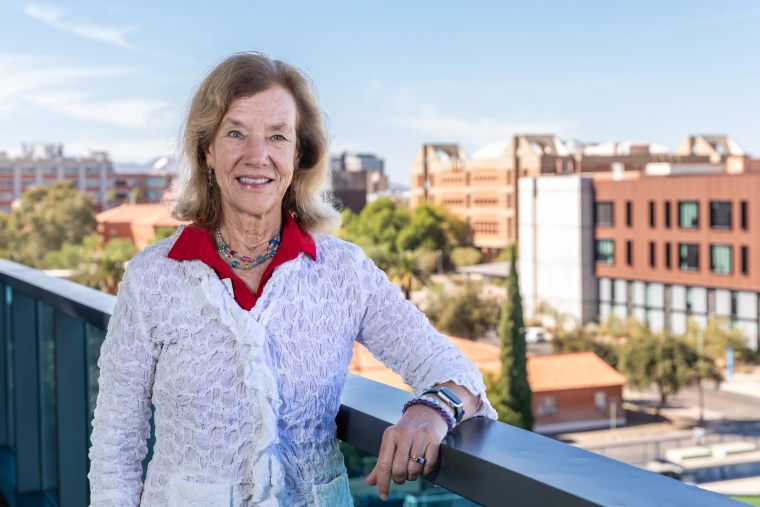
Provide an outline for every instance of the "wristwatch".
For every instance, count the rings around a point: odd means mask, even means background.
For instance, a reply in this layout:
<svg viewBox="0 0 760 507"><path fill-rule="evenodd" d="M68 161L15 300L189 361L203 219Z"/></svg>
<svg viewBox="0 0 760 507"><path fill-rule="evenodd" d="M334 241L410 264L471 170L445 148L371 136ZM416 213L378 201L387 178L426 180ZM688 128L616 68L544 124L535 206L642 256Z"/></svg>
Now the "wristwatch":
<svg viewBox="0 0 760 507"><path fill-rule="evenodd" d="M426 389L422 394L423 395L427 394L435 396L442 401L449 407L454 410L456 423L459 424L464 416L464 410L462 401L450 390L444 386L439 388Z"/></svg>

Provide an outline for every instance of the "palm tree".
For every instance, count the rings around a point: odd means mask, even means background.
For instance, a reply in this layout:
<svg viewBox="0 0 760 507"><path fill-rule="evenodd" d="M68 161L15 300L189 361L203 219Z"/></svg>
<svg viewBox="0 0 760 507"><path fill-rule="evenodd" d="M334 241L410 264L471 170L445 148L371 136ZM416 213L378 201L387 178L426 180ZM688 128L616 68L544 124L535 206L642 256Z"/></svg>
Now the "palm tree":
<svg viewBox="0 0 760 507"><path fill-rule="evenodd" d="M400 287L406 299L409 301L412 288L415 283L423 286L430 284L430 252L424 251L402 251L404 252L394 253L386 256L385 260L388 268L384 268L389 278Z"/></svg>
<svg viewBox="0 0 760 507"><path fill-rule="evenodd" d="M91 235L85 239L81 247L82 251L81 262L72 280L85 285L112 294L116 294L118 286L122 279L126 268L126 263L136 254L136 249L129 240L121 239L113 239L104 244L99 235Z"/></svg>

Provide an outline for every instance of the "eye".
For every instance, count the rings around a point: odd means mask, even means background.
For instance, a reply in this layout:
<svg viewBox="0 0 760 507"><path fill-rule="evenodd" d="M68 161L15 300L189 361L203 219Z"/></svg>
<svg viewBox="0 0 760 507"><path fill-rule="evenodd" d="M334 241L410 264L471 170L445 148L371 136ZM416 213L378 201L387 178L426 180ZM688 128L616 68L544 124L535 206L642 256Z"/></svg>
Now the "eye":
<svg viewBox="0 0 760 507"><path fill-rule="evenodd" d="M283 135L277 134L272 137L275 140L286 140L286 139Z"/></svg>
<svg viewBox="0 0 760 507"><path fill-rule="evenodd" d="M228 134L229 137L240 138L242 138L243 137L241 133L238 131L230 131Z"/></svg>

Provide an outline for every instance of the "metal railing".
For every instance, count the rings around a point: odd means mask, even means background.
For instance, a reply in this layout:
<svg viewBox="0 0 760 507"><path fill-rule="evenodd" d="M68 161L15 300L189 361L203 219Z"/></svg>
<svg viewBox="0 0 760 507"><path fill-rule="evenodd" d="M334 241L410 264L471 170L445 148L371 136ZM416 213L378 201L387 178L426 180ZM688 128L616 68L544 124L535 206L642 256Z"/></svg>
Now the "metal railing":
<svg viewBox="0 0 760 507"><path fill-rule="evenodd" d="M48 277L40 271L0 259L0 489L11 506L34 505L77 507L88 505L87 460L92 412L97 390L97 358L114 303L114 297L65 280ZM484 506L561 506L566 507L617 506L710 506L714 507L740 505L732 500L515 427L484 419L467 420L444 440L437 469L425 479ZM409 393L350 374L337 418L338 438L362 451L377 455L384 430L395 422Z"/></svg>

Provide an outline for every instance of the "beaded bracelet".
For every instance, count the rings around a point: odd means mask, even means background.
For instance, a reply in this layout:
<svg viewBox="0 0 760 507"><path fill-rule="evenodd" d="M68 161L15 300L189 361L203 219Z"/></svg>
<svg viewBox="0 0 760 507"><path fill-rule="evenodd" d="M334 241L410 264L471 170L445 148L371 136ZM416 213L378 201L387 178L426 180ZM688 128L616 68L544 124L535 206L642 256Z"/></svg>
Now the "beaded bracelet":
<svg viewBox="0 0 760 507"><path fill-rule="evenodd" d="M456 422L453 416L444 408L443 404L434 399L418 397L410 400L405 404L402 410L402 414L405 413L408 408L415 405L424 405L434 410L442 416L446 422L449 433L456 427Z"/></svg>

